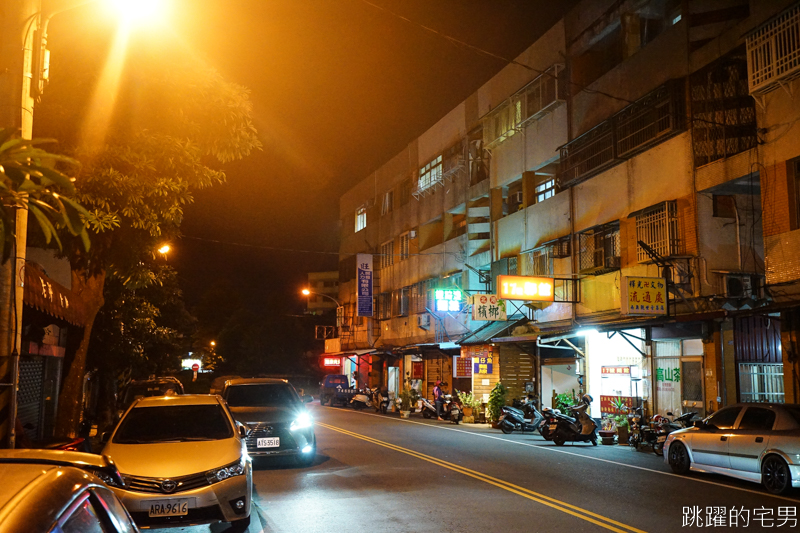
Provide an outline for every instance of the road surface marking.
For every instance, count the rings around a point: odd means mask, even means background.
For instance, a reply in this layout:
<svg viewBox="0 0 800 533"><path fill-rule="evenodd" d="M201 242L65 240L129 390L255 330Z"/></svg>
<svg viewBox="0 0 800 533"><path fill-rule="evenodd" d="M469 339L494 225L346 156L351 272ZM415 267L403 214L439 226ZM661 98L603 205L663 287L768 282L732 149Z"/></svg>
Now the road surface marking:
<svg viewBox="0 0 800 533"><path fill-rule="evenodd" d="M797 503L798 499L785 496L775 495L757 490L744 488L699 478L686 476L645 467L581 454L555 448L551 446L546 446L517 441L506 438L453 428L440 425L409 420L392 418L382 415L352 411L353 414L358 414L377 417L382 419L425 426L430 428L453 431L474 436L496 440L507 443L524 446L546 451L565 454L590 460L608 463L682 479L707 484L758 495Z"/></svg>
<svg viewBox="0 0 800 533"><path fill-rule="evenodd" d="M617 533L646 533L643 531L581 508L491 476L403 447L324 423L317 422L318 426L406 454L451 470L503 489L557 510L571 515Z"/></svg>

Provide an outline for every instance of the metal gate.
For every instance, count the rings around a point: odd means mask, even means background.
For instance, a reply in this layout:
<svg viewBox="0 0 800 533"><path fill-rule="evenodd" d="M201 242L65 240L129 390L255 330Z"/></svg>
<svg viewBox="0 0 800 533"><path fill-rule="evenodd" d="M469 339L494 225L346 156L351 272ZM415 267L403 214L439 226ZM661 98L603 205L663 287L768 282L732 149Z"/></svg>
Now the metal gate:
<svg viewBox="0 0 800 533"><path fill-rule="evenodd" d="M741 402L755 402L784 403L783 364L738 363L739 375L739 396Z"/></svg>
<svg viewBox="0 0 800 533"><path fill-rule="evenodd" d="M40 438L42 415L42 389L44 374L44 357L28 357L22 356L19 362L19 385L17 415L23 425L31 425L34 429L25 429L27 436L32 439Z"/></svg>

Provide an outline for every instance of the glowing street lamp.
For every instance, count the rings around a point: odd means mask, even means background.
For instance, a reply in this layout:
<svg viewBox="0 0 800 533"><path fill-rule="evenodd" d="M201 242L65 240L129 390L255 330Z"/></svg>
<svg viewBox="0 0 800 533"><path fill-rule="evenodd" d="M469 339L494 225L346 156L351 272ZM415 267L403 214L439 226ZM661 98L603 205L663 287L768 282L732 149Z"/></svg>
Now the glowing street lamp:
<svg viewBox="0 0 800 533"><path fill-rule="evenodd" d="M140 22L152 19L158 15L163 9L164 0L109 0L119 15L121 19L127 23L136 22Z"/></svg>
<svg viewBox="0 0 800 533"><path fill-rule="evenodd" d="M306 296L313 295L321 296L329 299L336 303L337 307L341 307L342 306L340 302L336 299L326 294L320 293L315 292L308 289L302 289L301 293Z"/></svg>
<svg viewBox="0 0 800 533"><path fill-rule="evenodd" d="M158 252L164 255L166 255L171 249L170 245L166 244L165 244L158 249Z"/></svg>

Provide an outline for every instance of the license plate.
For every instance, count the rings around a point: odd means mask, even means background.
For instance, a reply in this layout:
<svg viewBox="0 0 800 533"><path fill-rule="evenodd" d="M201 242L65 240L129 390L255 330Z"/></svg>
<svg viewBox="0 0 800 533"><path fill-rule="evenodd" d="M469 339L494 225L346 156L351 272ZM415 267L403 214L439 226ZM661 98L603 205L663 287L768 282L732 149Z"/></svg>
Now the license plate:
<svg viewBox="0 0 800 533"><path fill-rule="evenodd" d="M549 426L549 430L551 431L555 431L557 427L557 424L553 424Z"/></svg>
<svg viewBox="0 0 800 533"><path fill-rule="evenodd" d="M171 499L169 500L153 500L146 502L149 507L148 511L149 517L182 516L188 514L189 499Z"/></svg>
<svg viewBox="0 0 800 533"><path fill-rule="evenodd" d="M257 448L265 448L280 447L280 437L271 437L269 438L257 438Z"/></svg>
<svg viewBox="0 0 800 533"><path fill-rule="evenodd" d="M660 436L657 438L657 442L665 442L666 438L666 436Z"/></svg>

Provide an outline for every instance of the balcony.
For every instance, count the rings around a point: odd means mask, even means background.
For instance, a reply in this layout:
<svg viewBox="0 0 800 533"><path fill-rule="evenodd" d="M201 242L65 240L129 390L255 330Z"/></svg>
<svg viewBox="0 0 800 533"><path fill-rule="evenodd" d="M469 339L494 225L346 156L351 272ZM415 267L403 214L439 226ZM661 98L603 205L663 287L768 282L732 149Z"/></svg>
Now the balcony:
<svg viewBox="0 0 800 533"><path fill-rule="evenodd" d="M679 79L668 82L622 110L615 115L579 137L561 147L560 187L564 188L575 185L615 165L672 137L685 129L683 98L685 93L685 80Z"/></svg>
<svg viewBox="0 0 800 533"><path fill-rule="evenodd" d="M774 90L790 81L800 77L800 5L796 5L769 21L747 36L746 42L747 50L748 80L749 94L756 96L761 96Z"/></svg>

